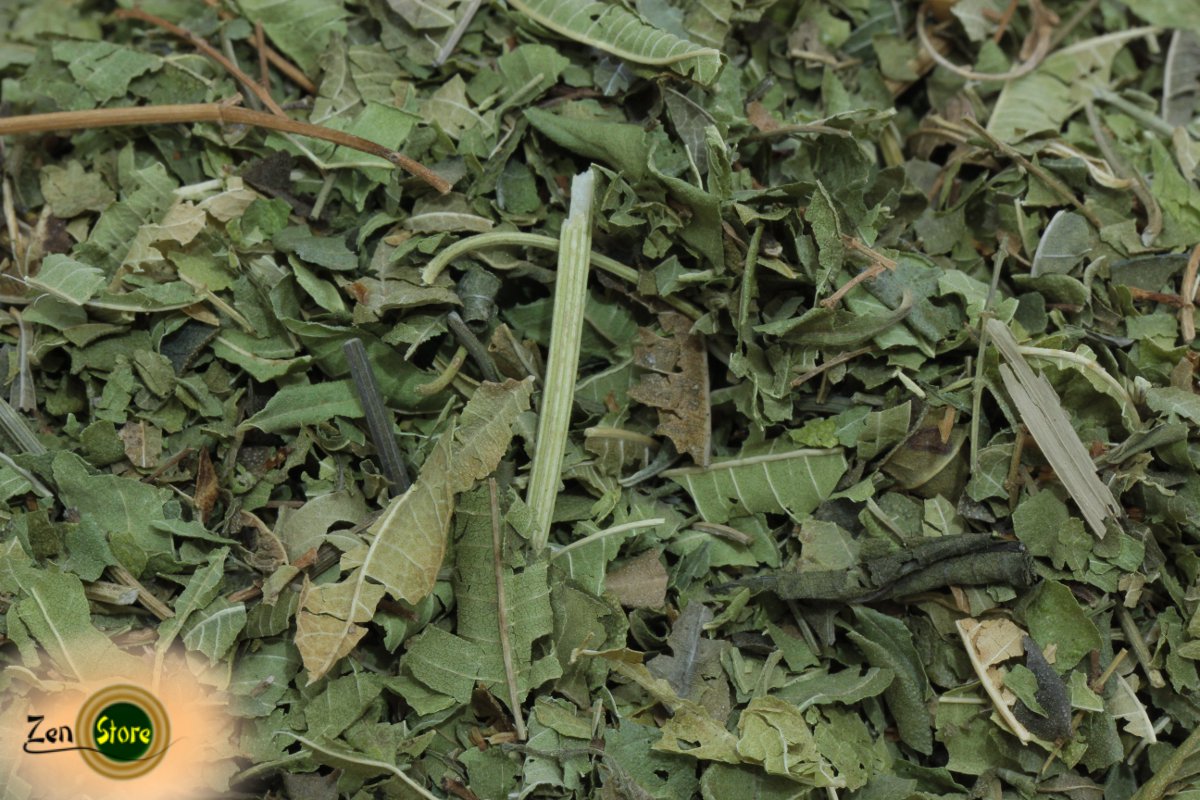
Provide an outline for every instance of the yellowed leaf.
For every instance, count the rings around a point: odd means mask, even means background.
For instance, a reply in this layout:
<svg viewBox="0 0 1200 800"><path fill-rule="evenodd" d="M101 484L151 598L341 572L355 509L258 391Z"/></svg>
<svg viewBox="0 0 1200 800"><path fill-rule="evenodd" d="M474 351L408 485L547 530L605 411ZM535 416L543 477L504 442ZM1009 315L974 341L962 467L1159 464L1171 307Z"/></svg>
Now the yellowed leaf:
<svg viewBox="0 0 1200 800"><path fill-rule="evenodd" d="M956 621L956 625L972 665L1001 720L1024 745L1036 737L1014 716L1012 709L1016 701L1015 695L1004 687L1003 679L1008 670L996 664L1008 656L1001 655L1011 649L1011 638L1014 631L1003 625L994 623L1007 623L1016 633L1016 649L1013 655L1019 655L1025 651L1021 642L1025 632L1007 620L979 620L967 618Z"/></svg>
<svg viewBox="0 0 1200 800"><path fill-rule="evenodd" d="M300 601L302 633L307 639L301 653L312 682L323 676L360 640L365 630L355 623L368 621L383 592L415 604L433 590L445 553L456 495L493 472L510 445L517 416L528 407L533 382L509 380L499 384L484 383L477 389L456 423L451 424L427 457L415 482L402 496L395 498L368 531L369 542L344 554L341 568L353 570L342 582L307 591Z"/></svg>
<svg viewBox="0 0 1200 800"><path fill-rule="evenodd" d="M1005 618L993 618L975 622L972 634L972 641L975 647L980 661L986 665L991 666L1012 658L1024 656L1022 640L1026 632L1010 620Z"/></svg>
<svg viewBox="0 0 1200 800"><path fill-rule="evenodd" d="M306 579L301 593L295 642L304 663L311 673L318 672L316 678L310 674L310 683L347 655L366 633L367 629L358 623L368 622L384 592L383 587L361 581L351 581L315 586ZM351 613L342 618L345 609L352 609Z"/></svg>

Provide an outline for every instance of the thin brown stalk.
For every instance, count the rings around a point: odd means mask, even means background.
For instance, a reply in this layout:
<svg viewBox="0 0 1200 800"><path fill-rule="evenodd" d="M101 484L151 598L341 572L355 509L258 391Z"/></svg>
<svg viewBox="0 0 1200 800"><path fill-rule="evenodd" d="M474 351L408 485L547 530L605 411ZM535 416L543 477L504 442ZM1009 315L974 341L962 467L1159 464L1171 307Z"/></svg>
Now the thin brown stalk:
<svg viewBox="0 0 1200 800"><path fill-rule="evenodd" d="M139 603L160 620L164 620L174 616L174 612L154 595L123 566L117 565L108 567L109 573L116 583L132 588L137 591Z"/></svg>
<svg viewBox="0 0 1200 800"><path fill-rule="evenodd" d="M1143 300L1156 302L1174 306L1178 308L1182 308L1188 304L1180 295L1149 291L1137 287L1127 286L1126 288L1130 293L1132 299L1136 301Z"/></svg>
<svg viewBox="0 0 1200 800"><path fill-rule="evenodd" d="M259 70L260 75L259 82L265 89L269 90L270 86L270 81L269 64L267 56L267 48L264 31L261 22L256 21L254 28L254 37L255 48L258 56Z"/></svg>
<svg viewBox="0 0 1200 800"><path fill-rule="evenodd" d="M1192 251L1186 266L1181 284L1180 295L1183 302L1179 314L1184 342L1190 344L1196 337L1195 323L1194 319L1195 301L1200 287L1197 280L1200 267L1200 245L1197 245Z"/></svg>
<svg viewBox="0 0 1200 800"><path fill-rule="evenodd" d="M265 51L268 61L306 93L315 95L317 91L316 85L297 67L268 45Z"/></svg>
<svg viewBox="0 0 1200 800"><path fill-rule="evenodd" d="M121 19L135 19L159 27L177 37L183 39L221 66L269 109L274 115L286 118L286 114L266 89L243 71L227 57L203 39L183 28L162 18L138 8L116 10L113 15Z"/></svg>
<svg viewBox="0 0 1200 800"><path fill-rule="evenodd" d="M1085 205L1062 181L1006 143L998 139L974 119L965 119L964 123L976 134L983 137L991 146L996 151L1010 159L1040 180L1064 202L1073 206L1098 230L1104 227L1102 222L1093 210Z"/></svg>
<svg viewBox="0 0 1200 800"><path fill-rule="evenodd" d="M264 44L264 49L267 60L296 85L310 95L316 94L318 88L301 70L289 61L268 44ZM236 15L220 7L219 0L204 0L208 5L216 9L220 18L224 20L235 19Z"/></svg>
<svg viewBox="0 0 1200 800"><path fill-rule="evenodd" d="M844 235L842 238L845 245L850 249L864 256L872 262L870 267L854 276L830 296L820 303L823 307L831 309L835 307L846 294L859 284L869 279L873 279L887 270L894 270L897 265L895 261L879 253L853 237Z"/></svg>
<svg viewBox="0 0 1200 800"><path fill-rule="evenodd" d="M894 270L897 264L894 260L886 256L871 248L856 238L849 236L843 236L843 242L850 249L864 256L873 262L873 263L890 270Z"/></svg>
<svg viewBox="0 0 1200 800"><path fill-rule="evenodd" d="M523 718L510 641L505 588L503 578L503 560L499 506L497 485L494 477L489 477L488 481L490 500L493 546L493 556L497 594L497 616L500 642L510 702L517 738L522 741L528 738Z"/></svg>
<svg viewBox="0 0 1200 800"><path fill-rule="evenodd" d="M56 132L67 130L158 124L197 123L207 122L225 125L247 125L302 135L331 142L383 158L424 181L443 194L450 191L451 184L435 172L409 157L363 138L322 126L234 106L208 103L201 104L158 105L37 114L0 118L0 136L29 133Z"/></svg>
<svg viewBox="0 0 1200 800"><path fill-rule="evenodd" d="M997 28L993 36L993 42L999 44L1007 30L1009 25L1016 10L1019 0L1009 0L1008 5L997 21Z"/></svg>
<svg viewBox="0 0 1200 800"><path fill-rule="evenodd" d="M147 483L154 482L173 467L195 452L195 448L190 447L186 447L163 462L152 472L141 479L142 482Z"/></svg>

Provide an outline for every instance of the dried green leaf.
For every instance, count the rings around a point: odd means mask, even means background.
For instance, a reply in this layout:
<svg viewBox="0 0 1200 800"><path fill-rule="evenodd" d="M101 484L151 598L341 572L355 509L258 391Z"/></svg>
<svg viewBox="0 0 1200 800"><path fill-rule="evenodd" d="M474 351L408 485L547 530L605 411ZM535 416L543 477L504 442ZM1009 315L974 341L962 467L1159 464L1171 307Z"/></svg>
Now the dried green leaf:
<svg viewBox="0 0 1200 800"><path fill-rule="evenodd" d="M758 513L788 513L798 520L806 516L830 495L846 468L846 461L840 450L794 449L777 440L767 447L747 449L737 458L716 460L707 468L698 467L670 470L662 474L684 487L693 498L700 513L707 522L726 523L740 510Z"/></svg>
<svg viewBox="0 0 1200 800"><path fill-rule="evenodd" d="M366 632L357 622L365 622L384 591L414 604L431 592L445 553L455 496L492 472L509 446L514 419L528 406L532 383L509 380L502 384L481 384L463 411L456 426L444 433L422 466L420 474L408 491L393 500L368 532L370 543L347 553L342 562L354 570L342 583L319 587L322 593L305 598L299 620L298 638L306 640L301 649L312 682L325 675Z"/></svg>
<svg viewBox="0 0 1200 800"><path fill-rule="evenodd" d="M239 429L244 430L252 427L268 433L329 421L335 417L361 418L363 413L352 385L347 379L316 384L295 384L283 387L269 400L263 409L242 423Z"/></svg>
<svg viewBox="0 0 1200 800"><path fill-rule="evenodd" d="M542 26L587 46L594 47L626 60L651 66L666 66L683 75L692 77L701 84L711 84L722 68L722 57L719 50L702 47L644 23L635 15L623 8L589 0L569 0L565 3L548 0L512 0L513 7Z"/></svg>

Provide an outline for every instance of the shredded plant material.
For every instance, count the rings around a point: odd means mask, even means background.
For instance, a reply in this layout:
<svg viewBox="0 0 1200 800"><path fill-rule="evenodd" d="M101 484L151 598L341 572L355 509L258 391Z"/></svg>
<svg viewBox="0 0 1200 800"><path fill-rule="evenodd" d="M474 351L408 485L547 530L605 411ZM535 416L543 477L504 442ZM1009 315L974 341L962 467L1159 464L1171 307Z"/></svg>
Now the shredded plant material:
<svg viewBox="0 0 1200 800"><path fill-rule="evenodd" d="M1200 263L1200 10L1192 0L186 0L107 3L5 1L0 10L0 793L4 798L141 797L763 800L1155 800L1200 798L1200 351L1195 340ZM49 703L120 679L160 698L172 722L156 783L96 781L103 736L88 753L29 753L78 723ZM205 715L179 712L186 685Z"/></svg>

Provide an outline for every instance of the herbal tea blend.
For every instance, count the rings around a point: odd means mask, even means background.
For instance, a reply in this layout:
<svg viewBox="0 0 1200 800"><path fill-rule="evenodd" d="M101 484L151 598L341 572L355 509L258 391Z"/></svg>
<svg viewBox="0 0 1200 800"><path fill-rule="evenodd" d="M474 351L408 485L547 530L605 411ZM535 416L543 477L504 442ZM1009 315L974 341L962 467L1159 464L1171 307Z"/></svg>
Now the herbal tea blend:
<svg viewBox="0 0 1200 800"><path fill-rule="evenodd" d="M1154 800L1200 797L1200 403L1195 313L1200 291L1200 10L1185 0L494 0L191 0L88 4L9 0L0 7L0 768L3 797L495 798Z"/></svg>

